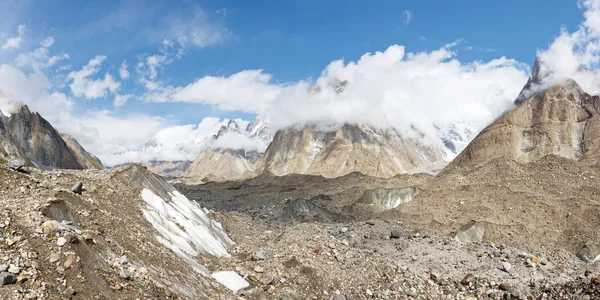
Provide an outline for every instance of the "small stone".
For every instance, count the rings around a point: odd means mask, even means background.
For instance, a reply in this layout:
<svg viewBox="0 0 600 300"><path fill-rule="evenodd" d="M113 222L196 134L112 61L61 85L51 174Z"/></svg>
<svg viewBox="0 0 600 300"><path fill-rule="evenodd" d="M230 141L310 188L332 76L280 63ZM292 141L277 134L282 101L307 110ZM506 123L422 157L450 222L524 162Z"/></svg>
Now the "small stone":
<svg viewBox="0 0 600 300"><path fill-rule="evenodd" d="M366 225L367 224L372 226L375 225L375 221L371 220L366 221Z"/></svg>
<svg viewBox="0 0 600 300"><path fill-rule="evenodd" d="M127 256L124 255L120 257L119 260L119 264L124 265L130 264L129 263Z"/></svg>
<svg viewBox="0 0 600 300"><path fill-rule="evenodd" d="M21 159L12 159L8 161L8 166L9 168L14 170L17 171L21 170L25 165L25 161Z"/></svg>
<svg viewBox="0 0 600 300"><path fill-rule="evenodd" d="M339 262L343 262L345 258L345 255L340 253L336 254L334 255L336 256L334 256L337 261Z"/></svg>
<svg viewBox="0 0 600 300"><path fill-rule="evenodd" d="M70 296L72 295L76 295L76 291L71 287L69 287L63 291L63 294L66 295Z"/></svg>
<svg viewBox="0 0 600 300"><path fill-rule="evenodd" d="M258 273L262 273L264 272L264 268L261 266L256 266L254 269L255 272Z"/></svg>
<svg viewBox="0 0 600 300"><path fill-rule="evenodd" d="M401 238L402 233L401 232L399 229L393 229L390 234L391 239L392 238L396 238L395 239Z"/></svg>
<svg viewBox="0 0 600 300"><path fill-rule="evenodd" d="M83 238L84 242L89 244L90 243L94 243L94 241L93 236L89 233L85 233L83 236Z"/></svg>
<svg viewBox="0 0 600 300"><path fill-rule="evenodd" d="M90 216L92 214L87 210L83 210L81 213L82 216L86 217L86 218Z"/></svg>
<svg viewBox="0 0 600 300"><path fill-rule="evenodd" d="M472 281L473 283L474 277L474 275L473 274L469 274L467 275L461 280L461 284L464 285L469 285Z"/></svg>
<svg viewBox="0 0 600 300"><path fill-rule="evenodd" d="M49 220L51 221L47 221L42 224L42 232L47 235L52 235L60 231L60 226L58 222L54 220Z"/></svg>
<svg viewBox="0 0 600 300"><path fill-rule="evenodd" d="M16 244L17 240L15 239L7 238L6 240L6 244L9 246L14 246L12 245Z"/></svg>
<svg viewBox="0 0 600 300"><path fill-rule="evenodd" d="M511 289L511 285L508 283L502 283L498 286L500 290L506 291L510 291Z"/></svg>
<svg viewBox="0 0 600 300"><path fill-rule="evenodd" d="M148 274L148 269L144 267L140 267L138 270L138 273L143 275Z"/></svg>
<svg viewBox="0 0 600 300"><path fill-rule="evenodd" d="M55 263L60 260L60 256L61 257L60 253L54 253L50 255L49 260L50 263Z"/></svg>
<svg viewBox="0 0 600 300"><path fill-rule="evenodd" d="M17 281L17 277L13 274L6 272L0 272L0 286L15 284Z"/></svg>
<svg viewBox="0 0 600 300"><path fill-rule="evenodd" d="M65 271L65 270L62 266L58 266L56 269L56 272L61 275L64 275Z"/></svg>
<svg viewBox="0 0 600 300"><path fill-rule="evenodd" d="M500 268L501 270L506 272L510 272L510 271L512 267L510 263L508 262L502 262Z"/></svg>
<svg viewBox="0 0 600 300"><path fill-rule="evenodd" d="M76 182L72 188L72 191L73 193L81 195L83 190L83 186L82 182Z"/></svg>
<svg viewBox="0 0 600 300"><path fill-rule="evenodd" d="M67 241L64 237L60 237L59 239L58 237L57 244L57 245L61 247L65 245L67 242Z"/></svg>
<svg viewBox="0 0 600 300"><path fill-rule="evenodd" d="M348 228L346 227L342 227L340 230L341 233L346 233L348 230Z"/></svg>
<svg viewBox="0 0 600 300"><path fill-rule="evenodd" d="M17 283L20 284L26 282L29 278L27 276L23 275L19 275L18 277L17 275Z"/></svg>
<svg viewBox="0 0 600 300"><path fill-rule="evenodd" d="M114 286L115 290L119 291L122 290L122 287L120 283L116 283Z"/></svg>
<svg viewBox="0 0 600 300"><path fill-rule="evenodd" d="M334 294L333 300L346 300L346 297L344 295L340 294L336 294L335 296Z"/></svg>
<svg viewBox="0 0 600 300"><path fill-rule="evenodd" d="M253 261L257 261L264 260L265 259L264 254L262 250L258 250L258 251L252 253L252 259Z"/></svg>
<svg viewBox="0 0 600 300"><path fill-rule="evenodd" d="M21 272L21 268L20 268L17 266L13 264L11 264L8 269L8 272L14 274L19 274Z"/></svg>
<svg viewBox="0 0 600 300"><path fill-rule="evenodd" d="M121 278L129 280L131 278L131 274L128 270L122 269L121 271L120 269L119 275Z"/></svg>
<svg viewBox="0 0 600 300"><path fill-rule="evenodd" d="M67 269L71 267L76 260L76 255L72 254L69 254L63 265L65 269Z"/></svg>
<svg viewBox="0 0 600 300"><path fill-rule="evenodd" d="M274 277L267 275L265 276L261 279L261 283L266 286L267 285L269 285L273 283L274 279Z"/></svg>
<svg viewBox="0 0 600 300"><path fill-rule="evenodd" d="M0 272L4 272L8 270L8 266L5 264L0 264Z"/></svg>
<svg viewBox="0 0 600 300"><path fill-rule="evenodd" d="M269 294L273 294L275 291L275 287L271 285L268 289L267 291Z"/></svg>

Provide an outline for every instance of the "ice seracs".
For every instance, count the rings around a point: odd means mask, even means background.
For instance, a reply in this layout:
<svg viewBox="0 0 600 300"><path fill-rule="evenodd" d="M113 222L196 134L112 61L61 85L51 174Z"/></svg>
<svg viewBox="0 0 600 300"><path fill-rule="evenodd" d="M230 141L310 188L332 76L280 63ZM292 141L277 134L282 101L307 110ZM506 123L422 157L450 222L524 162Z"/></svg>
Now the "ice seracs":
<svg viewBox="0 0 600 300"><path fill-rule="evenodd" d="M179 256L190 261L191 265L198 271L206 273L206 269L197 263L195 259L200 253L206 253L221 257L229 257L226 247L233 243L222 231L221 225L217 222L209 219L201 208L191 202L184 196L176 191L170 192L171 199L164 199L145 187L141 193L141 198L146 202L147 206L142 211L145 217L159 233L157 237L166 247L170 249ZM222 234L215 235L215 230L220 231Z"/></svg>

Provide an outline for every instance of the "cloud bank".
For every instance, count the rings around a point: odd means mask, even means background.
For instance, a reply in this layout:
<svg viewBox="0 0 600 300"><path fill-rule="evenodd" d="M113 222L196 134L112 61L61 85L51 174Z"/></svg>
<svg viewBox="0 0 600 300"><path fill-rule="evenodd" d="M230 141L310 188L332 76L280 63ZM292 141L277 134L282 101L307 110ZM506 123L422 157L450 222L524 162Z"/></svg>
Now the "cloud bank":
<svg viewBox="0 0 600 300"><path fill-rule="evenodd" d="M540 60L540 75L542 82L540 86L533 87L536 89L543 88L560 82L568 78L574 79L586 93L595 94L600 93L600 74L597 70L600 62L600 0L583 0L578 3L580 8L584 9L584 20L576 31L568 32L564 27L551 45L546 49L537 51L537 55Z"/></svg>
<svg viewBox="0 0 600 300"><path fill-rule="evenodd" d="M406 136L419 137L422 132L427 143L441 143L437 137L435 125L444 126L459 122L468 122L481 128L511 106L527 79L527 65L502 57L486 62L474 62L462 63L457 58L457 52L453 50L454 42L435 51L414 53L407 53L404 46L393 45L383 52L366 53L357 61L336 60L327 65L319 78L313 82L308 80L289 83L278 83L273 80L273 76L261 70L245 70L226 77L206 76L184 87L167 87L160 89L160 97L145 99L159 102L170 101L209 104L226 111L241 111L259 114L266 118L273 130L297 124L327 124L336 128L346 123L367 123L383 126L393 126ZM350 81L340 94L331 86L341 80ZM314 85L321 87L318 93L311 92Z"/></svg>

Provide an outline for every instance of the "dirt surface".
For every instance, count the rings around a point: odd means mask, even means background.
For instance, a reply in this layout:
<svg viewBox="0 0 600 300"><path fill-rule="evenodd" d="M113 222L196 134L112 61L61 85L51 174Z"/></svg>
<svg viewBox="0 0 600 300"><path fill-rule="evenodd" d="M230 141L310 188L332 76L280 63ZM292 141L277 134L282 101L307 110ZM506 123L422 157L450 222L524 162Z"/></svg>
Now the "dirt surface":
<svg viewBox="0 0 600 300"><path fill-rule="evenodd" d="M591 263L597 254L599 205L598 169L556 157L547 157L536 163L521 164L508 160L497 159L479 168L466 168L434 177L430 175L403 175L384 180L355 173L330 180L319 176L292 175L282 177L264 176L241 182L215 183L193 186L177 185L179 191L215 212L222 220L225 229L236 243L233 259L227 262L254 285L253 289L242 292L243 296L259 299L360 299L369 298L462 299L470 297L489 298L539 298L592 299L599 296L595 276L599 270L598 263ZM358 202L363 192L378 187L388 188L417 187L424 190L410 202L401 204L394 210ZM465 245L452 239L453 234L473 221L482 222L485 232L482 242ZM252 260L252 252L263 251L264 260ZM473 274L474 280L466 285L460 283L469 274ZM510 264L508 272L504 269L502 262Z"/></svg>
<svg viewBox="0 0 600 300"><path fill-rule="evenodd" d="M157 240L155 230L142 214L142 208L145 204L140 198L141 187L115 171L98 170L49 172L26 168L26 174L10 170L0 165L0 267L0 271L7 271L17 278L17 283L0 286L0 299L173 299L186 298L206 299L233 298L230 292L207 276L194 272L186 261L181 259ZM80 196L70 190L76 182L82 182L85 189ZM213 261L214 257L201 257L200 262L206 260ZM0 276L11 275L0 272Z"/></svg>
<svg viewBox="0 0 600 300"><path fill-rule="evenodd" d="M133 177L123 170L43 171L27 168L23 174L0 166L0 273L9 283L0 287L0 299L336 299L597 299L600 295L600 268L593 260L598 253L599 169L556 157L547 157L535 163L521 164L508 160L495 160L481 167L456 169L436 176L420 174L381 179L355 173L332 179L317 176L295 175L280 177L265 175L241 182L211 183L193 186L177 185L178 190L207 209L209 217L218 220L234 243L228 250L230 258L199 255L196 261L210 271L234 271L250 282L250 287L233 293L209 277L194 271L190 263L166 247L157 239L157 230L141 214L146 204L140 197L143 180L165 187L166 183L149 175L140 167ZM359 201L366 190L395 188L415 187L420 191L412 200L392 209ZM473 243L455 241L454 232L465 231L462 236L477 239L478 235L466 230L475 220L483 238ZM71 191L74 182L82 182L85 189L80 196Z"/></svg>

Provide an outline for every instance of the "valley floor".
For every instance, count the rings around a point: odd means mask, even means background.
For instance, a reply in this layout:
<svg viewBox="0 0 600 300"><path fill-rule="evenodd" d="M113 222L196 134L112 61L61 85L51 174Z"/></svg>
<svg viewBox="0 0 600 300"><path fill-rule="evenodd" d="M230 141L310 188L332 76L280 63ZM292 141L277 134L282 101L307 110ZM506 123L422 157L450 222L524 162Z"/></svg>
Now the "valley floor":
<svg viewBox="0 0 600 300"><path fill-rule="evenodd" d="M51 172L27 169L28 174L16 172L0 166L0 255L1 299L394 299L598 299L600 295L600 267L594 260L597 254L600 196L600 169L552 157L525 166L501 159L477 169L456 170L436 176L417 174L383 179L354 174L332 179L295 175L281 177L263 176L241 182L213 183L192 186L176 185L177 190L207 209L209 216L218 220L235 244L229 248L230 258L199 255L197 262L211 271L235 271L250 283L250 287L234 293L207 276L195 272L190 263L165 247L157 237L157 231L141 213L146 206L140 197L141 188L132 184L119 170L57 171ZM361 202L364 190L383 188L415 187L423 191L410 201L390 210ZM474 219L486 229L482 241L463 245L451 237L455 232L463 230ZM86 188L82 195L73 194L70 189L78 180Z"/></svg>

